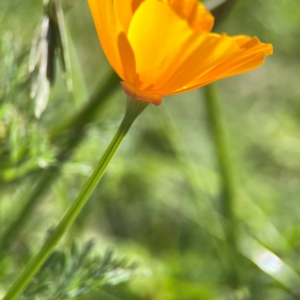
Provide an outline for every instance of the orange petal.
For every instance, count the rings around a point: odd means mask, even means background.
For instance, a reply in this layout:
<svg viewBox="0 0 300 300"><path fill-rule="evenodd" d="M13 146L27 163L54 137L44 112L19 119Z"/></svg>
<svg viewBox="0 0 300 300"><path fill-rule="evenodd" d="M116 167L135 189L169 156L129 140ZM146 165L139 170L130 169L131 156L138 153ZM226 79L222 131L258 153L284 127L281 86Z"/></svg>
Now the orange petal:
<svg viewBox="0 0 300 300"><path fill-rule="evenodd" d="M136 69L134 53L124 32L123 32L119 34L118 39L118 48L122 67L123 71L123 77L120 78L124 79L126 82L130 82L131 84L135 84L136 78Z"/></svg>
<svg viewBox="0 0 300 300"><path fill-rule="evenodd" d="M210 70L205 74L199 77L188 85L185 89L182 89L173 93L173 94L190 90L200 87L217 80L225 78L252 70L262 65L266 56L272 54L272 45L260 43L258 39L254 38L244 37L244 43L239 43L243 40L241 39L237 42L241 48L239 53L231 58L222 62ZM235 36L232 40L236 40Z"/></svg>
<svg viewBox="0 0 300 300"><path fill-rule="evenodd" d="M261 43L257 37L252 37L240 35L238 36L231 37L235 42L240 48L241 49L248 49L256 47L254 46L265 47L266 53L266 55L271 55L273 52L273 47L269 44L267 44Z"/></svg>
<svg viewBox="0 0 300 300"><path fill-rule="evenodd" d="M181 93L196 89L204 86L214 82L218 80L223 79L246 72L258 67L263 64L265 57L264 53L260 53L253 56L246 61L244 61L235 68L237 69L232 69L231 72L225 73L224 73L220 76L209 76L202 77L196 84L195 82L188 86L187 88L178 90L168 95L172 95Z"/></svg>
<svg viewBox="0 0 300 300"><path fill-rule="evenodd" d="M178 52L185 47L185 44L190 38L195 39L195 32L188 26L187 22L182 19L166 4L156 0L145 0L136 11L131 21L128 33L128 38L134 51L136 62L136 72L143 82L137 82L135 87L141 90L151 90L152 87L156 87L159 82L157 80L160 76L168 71L177 62L178 56Z"/></svg>
<svg viewBox="0 0 300 300"><path fill-rule="evenodd" d="M210 77L219 79L238 74L248 71L252 70L260 66L263 62L266 56L272 54L272 45L269 44L257 43L258 39L253 37L248 43L250 44L243 49L241 49L240 53L237 55L217 66L205 75L206 78ZM252 47L248 46L252 44ZM201 80L205 79L203 77Z"/></svg>
<svg viewBox="0 0 300 300"><path fill-rule="evenodd" d="M199 31L209 32L212 30L214 22L214 18L210 12L206 10L205 6L201 3L195 0L161 0L166 3L183 19L188 22L189 26L194 30Z"/></svg>
<svg viewBox="0 0 300 300"><path fill-rule="evenodd" d="M197 34L194 40L189 40L190 44L183 47L180 50L174 64L175 68L169 70L170 74L164 74L165 80L161 78L156 88L161 89L164 94L169 94L181 88L186 89L190 84L203 74L204 74L219 64L229 59L240 51L238 47L231 38L225 35L211 34Z"/></svg>
<svg viewBox="0 0 300 300"><path fill-rule="evenodd" d="M144 0L126 0L128 1L120 0L114 0L114 4L116 16L117 16L123 28L123 29L127 34L132 17L136 10Z"/></svg>
<svg viewBox="0 0 300 300"><path fill-rule="evenodd" d="M259 45L260 43L258 39L247 36L241 35L237 35L239 36L233 36L232 38L236 44L241 48L239 49L244 49L251 48L251 46Z"/></svg>
<svg viewBox="0 0 300 300"><path fill-rule="evenodd" d="M115 15L113 4L112 0L88 0L89 5L101 44L104 52L111 65L120 77L125 80L131 80L131 78L135 77L135 61L133 52L125 34L122 29L122 28Z"/></svg>

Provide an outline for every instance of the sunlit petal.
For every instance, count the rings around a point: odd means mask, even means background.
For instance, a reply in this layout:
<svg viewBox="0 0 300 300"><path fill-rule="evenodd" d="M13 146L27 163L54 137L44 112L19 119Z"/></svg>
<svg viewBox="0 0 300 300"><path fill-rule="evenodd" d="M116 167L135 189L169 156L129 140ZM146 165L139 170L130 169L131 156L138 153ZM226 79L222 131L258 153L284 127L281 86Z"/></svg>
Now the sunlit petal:
<svg viewBox="0 0 300 300"><path fill-rule="evenodd" d="M118 19L123 28L123 30L127 33L133 15L137 9L144 0L130 0L126 1L122 0L115 0L114 3L115 12Z"/></svg>
<svg viewBox="0 0 300 300"><path fill-rule="evenodd" d="M168 4L170 8L176 12L180 17L186 21L193 30L207 32L211 31L214 23L214 19L210 12L207 11L203 4L195 0L161 0Z"/></svg>
<svg viewBox="0 0 300 300"><path fill-rule="evenodd" d="M227 60L239 52L238 46L233 42L231 38L225 35L210 34L204 35L196 36L189 46L182 48L176 59L175 69L167 75L165 76L166 80L161 80L157 86L157 88L163 89L165 94L168 94L183 87L187 86L197 78L219 64Z"/></svg>
<svg viewBox="0 0 300 300"><path fill-rule="evenodd" d="M139 78L136 87L142 90L149 89L157 84L157 79L171 68L175 61L177 54L188 39L193 37L194 32L185 21L181 19L163 2L149 0L142 3L133 16L128 33L128 38L135 54L136 62L136 69Z"/></svg>
<svg viewBox="0 0 300 300"><path fill-rule="evenodd" d="M265 57L272 54L272 45L262 43L255 37L250 37L241 35L232 37L211 33L213 18L201 3L195 0L89 0L89 2L99 37L105 53L112 66L123 80L122 85L124 90L129 96L139 100L151 102L158 105L162 100L163 96L175 94L200 87L220 79L242 73L256 68L264 62Z"/></svg>
<svg viewBox="0 0 300 300"><path fill-rule="evenodd" d="M134 77L135 71L135 62L133 52L129 43L127 37L115 16L113 4L112 0L88 0L88 1L93 18L94 19L97 31L103 50L107 58L114 69L122 79L127 80Z"/></svg>
<svg viewBox="0 0 300 300"><path fill-rule="evenodd" d="M255 38L249 38L248 42L252 42L252 49L249 45L245 48L240 49L240 52L229 59L224 61L216 66L210 70L204 75L199 77L188 85L186 89L193 89L197 87L203 86L211 82L231 76L246 72L254 69L262 65L266 56L272 54L272 46L268 44L262 44Z"/></svg>

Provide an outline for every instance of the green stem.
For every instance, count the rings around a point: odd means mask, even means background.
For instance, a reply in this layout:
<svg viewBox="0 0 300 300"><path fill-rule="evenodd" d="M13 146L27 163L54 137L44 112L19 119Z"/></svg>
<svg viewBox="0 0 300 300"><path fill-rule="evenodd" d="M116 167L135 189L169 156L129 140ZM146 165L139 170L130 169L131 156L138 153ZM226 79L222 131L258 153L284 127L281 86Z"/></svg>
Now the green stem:
<svg viewBox="0 0 300 300"><path fill-rule="evenodd" d="M215 87L212 83L204 88L205 92L205 97L208 117L215 145L216 153L220 171L221 177L222 192L221 195L221 209L224 220L224 231L228 246L229 278L234 287L238 287L239 285L238 262L237 264L238 254L236 240L236 220L234 211L235 187L232 168L230 161L230 152L228 147L224 130L224 126L222 123L221 113L215 88Z"/></svg>
<svg viewBox="0 0 300 300"><path fill-rule="evenodd" d="M67 132L64 136L64 146L63 148L56 157L57 164L48 169L42 171L38 173L38 178L37 182L29 193L27 194L25 199L22 199L23 207L18 214L18 216L11 223L4 232L1 239L0 251L7 249L11 241L15 239L20 229L24 226L24 222L28 217L38 201L40 196L51 186L51 183L59 174L60 169L63 163L68 159L75 149L80 143L85 135L85 128L92 120L94 116L102 106L104 106L109 96L119 84L119 79L116 74L112 71L108 76L106 80L92 96L88 103L77 113L72 117L63 122L58 126L50 131L50 137L54 142L60 138L61 134Z"/></svg>
<svg viewBox="0 0 300 300"><path fill-rule="evenodd" d="M143 102L130 99L128 99L126 112L123 120L119 128L110 144L93 172L75 200L69 207L67 211L51 235L47 240L39 252L28 264L18 278L10 288L2 300L13 300L18 296L27 285L36 273L45 262L52 252L62 236L72 224L81 211L87 201L104 173L108 165L134 121L137 117L146 107L148 103Z"/></svg>

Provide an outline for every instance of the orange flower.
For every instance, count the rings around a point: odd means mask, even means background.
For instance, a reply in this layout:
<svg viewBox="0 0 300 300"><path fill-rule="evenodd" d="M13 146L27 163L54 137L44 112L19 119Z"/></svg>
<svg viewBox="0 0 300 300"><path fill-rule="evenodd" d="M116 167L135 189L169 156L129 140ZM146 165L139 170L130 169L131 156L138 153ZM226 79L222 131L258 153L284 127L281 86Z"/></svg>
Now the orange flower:
<svg viewBox="0 0 300 300"><path fill-rule="evenodd" d="M210 32L213 26L213 18L203 5L195 0L88 0L90 8L103 49L111 65L123 81L121 83L126 93L132 98L153 103L157 105L161 103L163 96L176 94L203 86L217 80L251 70L261 65L265 57L272 54L272 45L261 43L256 37L240 36L229 37L225 34L220 35Z"/></svg>

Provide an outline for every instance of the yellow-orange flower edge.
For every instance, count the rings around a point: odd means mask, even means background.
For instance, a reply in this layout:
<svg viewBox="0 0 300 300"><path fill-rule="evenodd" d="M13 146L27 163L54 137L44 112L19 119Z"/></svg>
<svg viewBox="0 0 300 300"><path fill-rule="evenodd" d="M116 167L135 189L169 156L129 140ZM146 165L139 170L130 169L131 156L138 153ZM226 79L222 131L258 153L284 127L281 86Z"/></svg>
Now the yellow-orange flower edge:
<svg viewBox="0 0 300 300"><path fill-rule="evenodd" d="M110 63L122 80L121 84L126 94L135 99L159 105L164 96L176 94L198 88L215 81L255 69L263 63L266 56L271 55L273 50L272 45L261 43L256 37L240 36L230 37L225 34L220 34L211 33L214 19L201 3L195 0L88 0L91 11L102 47Z"/></svg>

